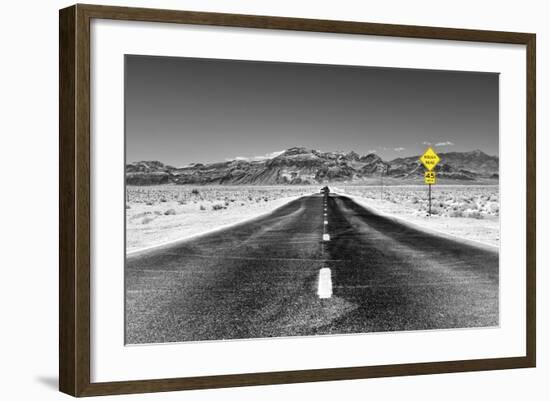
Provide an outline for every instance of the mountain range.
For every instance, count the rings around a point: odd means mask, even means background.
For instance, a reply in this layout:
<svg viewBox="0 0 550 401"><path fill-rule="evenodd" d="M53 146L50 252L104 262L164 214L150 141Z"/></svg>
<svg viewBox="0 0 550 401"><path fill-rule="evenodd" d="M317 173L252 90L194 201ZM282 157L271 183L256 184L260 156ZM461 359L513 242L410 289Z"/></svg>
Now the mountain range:
<svg viewBox="0 0 550 401"><path fill-rule="evenodd" d="M126 184L131 185L179 184L268 185L279 185L284 184L295 185L318 184L339 182L346 183L359 183L382 177L401 182L417 182L423 177L424 169L419 160L419 156L414 156L385 161L375 154L360 155L355 152L327 152L299 147L293 147L264 160L244 160L240 159L207 164L195 163L182 167L173 167L157 161L143 161L126 164ZM441 162L435 168L438 179L447 182L480 183L497 183L499 176L499 157L491 156L479 150L467 152L456 152L440 153Z"/></svg>

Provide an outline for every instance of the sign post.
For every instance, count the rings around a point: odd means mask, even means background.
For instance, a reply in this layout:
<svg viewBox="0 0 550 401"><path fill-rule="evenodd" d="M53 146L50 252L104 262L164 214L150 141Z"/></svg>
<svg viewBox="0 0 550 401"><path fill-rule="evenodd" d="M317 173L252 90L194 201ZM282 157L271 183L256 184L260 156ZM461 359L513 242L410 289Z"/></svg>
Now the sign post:
<svg viewBox="0 0 550 401"><path fill-rule="evenodd" d="M436 174L434 170L435 166L440 162L440 158L430 146L426 151L419 159L426 169L424 176L424 181L428 186L428 195L429 201L428 216L431 216L431 188L432 184L436 184Z"/></svg>

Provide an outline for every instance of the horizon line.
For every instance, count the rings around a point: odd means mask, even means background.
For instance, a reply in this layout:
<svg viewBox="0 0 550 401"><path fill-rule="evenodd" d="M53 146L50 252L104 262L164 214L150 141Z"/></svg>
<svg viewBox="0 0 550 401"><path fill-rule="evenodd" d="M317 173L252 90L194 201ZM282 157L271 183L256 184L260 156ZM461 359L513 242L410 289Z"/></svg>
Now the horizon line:
<svg viewBox="0 0 550 401"><path fill-rule="evenodd" d="M391 159L384 159L377 154L377 151L370 151L365 154L361 154L353 150L348 151L338 150L327 151L305 147L306 146L293 146L282 151L279 151L267 153L263 156L237 156L230 158L226 158L223 160L208 162L190 162L176 166L174 163L166 163L157 159L145 159L129 161L130 160L125 160L125 164L145 162L159 162L166 166L170 166L179 168L191 165L202 164L212 164L236 161L251 162L260 162L272 159L282 154L291 149L304 149L312 151L316 151L322 153L339 153L346 154L355 153L362 157L372 155L376 155L383 161L390 162L394 160L420 156L422 153L417 153L395 157ZM494 155L480 149L479 148L467 151L457 151L451 150L438 152L434 149L435 145L427 145L426 149L431 148L435 150L438 154L459 153L470 153L478 151L488 156L499 158L499 155ZM276 154L270 158L266 156L270 154Z"/></svg>

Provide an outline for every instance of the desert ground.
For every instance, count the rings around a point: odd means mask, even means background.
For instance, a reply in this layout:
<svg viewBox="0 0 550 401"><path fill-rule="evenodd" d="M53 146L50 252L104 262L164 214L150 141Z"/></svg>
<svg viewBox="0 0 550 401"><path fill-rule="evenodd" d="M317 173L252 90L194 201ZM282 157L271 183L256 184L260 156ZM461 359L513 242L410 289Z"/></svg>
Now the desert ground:
<svg viewBox="0 0 550 401"><path fill-rule="evenodd" d="M264 215L301 196L319 192L320 186L210 186L159 185L155 186L128 186L126 193L126 253L197 235ZM331 191L352 197L358 203L385 214L390 214L420 226L464 238L499 246L499 191L497 186L436 185L432 187L432 216L427 216L428 202L426 185L386 186L340 185L331 186Z"/></svg>

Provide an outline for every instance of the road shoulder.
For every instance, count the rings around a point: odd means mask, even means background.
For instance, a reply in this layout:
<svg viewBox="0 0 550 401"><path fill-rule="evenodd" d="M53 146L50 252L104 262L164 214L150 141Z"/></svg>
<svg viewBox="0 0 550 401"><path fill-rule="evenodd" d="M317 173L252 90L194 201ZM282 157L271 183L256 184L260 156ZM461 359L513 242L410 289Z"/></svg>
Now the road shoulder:
<svg viewBox="0 0 550 401"><path fill-rule="evenodd" d="M210 215L208 219L203 218L202 221L196 219L178 219L177 216L169 216L171 221L165 224L155 228L155 235L151 235L149 239L146 236L132 246L128 246L126 256L133 256L174 244L180 242L196 238L231 228L250 221L265 217L282 207L304 196L302 195L282 198L267 203L261 208L249 209L244 212L238 213L219 213L215 215ZM137 233L126 233L128 234L137 237Z"/></svg>
<svg viewBox="0 0 550 401"><path fill-rule="evenodd" d="M469 218L461 218L434 216L428 217L414 215L405 210L394 205L387 205L382 201L374 202L369 199L362 198L339 190L336 194L348 197L361 206L374 213L414 229L462 243L492 252L499 252L499 234L500 228L498 219L494 220L481 220Z"/></svg>

